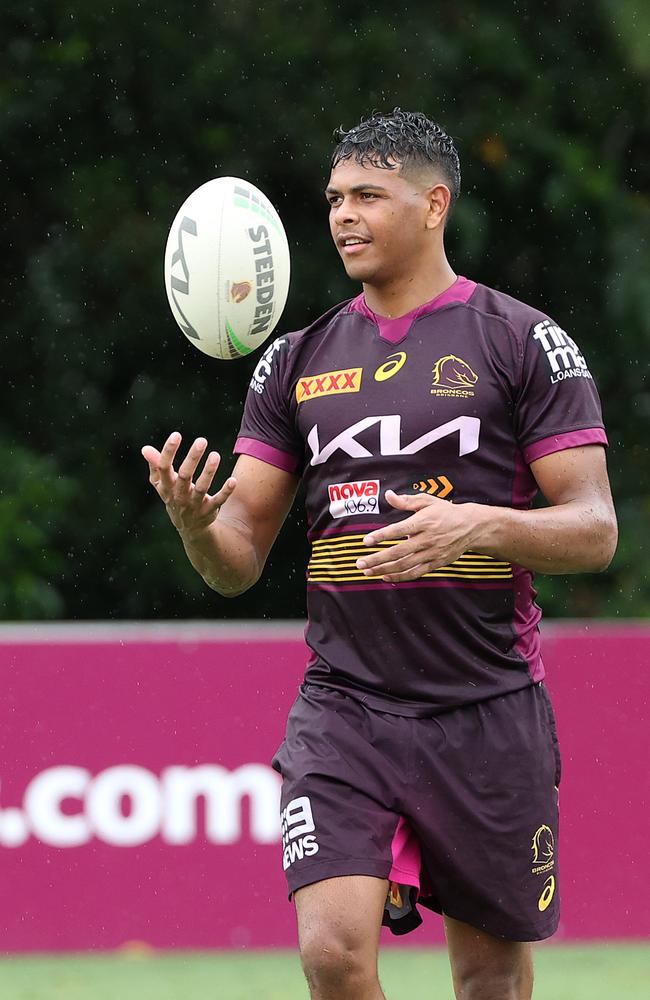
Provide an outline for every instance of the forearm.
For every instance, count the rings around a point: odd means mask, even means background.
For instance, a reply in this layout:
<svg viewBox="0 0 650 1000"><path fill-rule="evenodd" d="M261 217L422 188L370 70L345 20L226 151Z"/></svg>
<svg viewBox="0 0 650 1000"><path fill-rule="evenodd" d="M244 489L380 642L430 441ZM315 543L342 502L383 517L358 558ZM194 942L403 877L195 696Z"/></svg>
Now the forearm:
<svg viewBox="0 0 650 1000"><path fill-rule="evenodd" d="M617 535L616 523L613 509L604 504L600 505L581 500L574 500L554 506L526 511L483 505L471 505L476 524L472 533L471 550L524 566L532 571L550 574L564 574L601 571L607 568L615 550Z"/></svg>
<svg viewBox="0 0 650 1000"><path fill-rule="evenodd" d="M179 531L188 559L194 568L211 588L225 597L237 597L259 580L262 569L258 555L246 531L224 517L218 517L205 531L192 537L184 537L183 533Z"/></svg>

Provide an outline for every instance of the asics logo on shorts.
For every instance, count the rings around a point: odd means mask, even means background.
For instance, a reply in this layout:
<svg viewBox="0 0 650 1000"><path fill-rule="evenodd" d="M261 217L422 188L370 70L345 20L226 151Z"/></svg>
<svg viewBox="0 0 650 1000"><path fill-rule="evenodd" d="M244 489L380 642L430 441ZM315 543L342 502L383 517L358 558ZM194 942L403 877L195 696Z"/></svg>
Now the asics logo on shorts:
<svg viewBox="0 0 650 1000"><path fill-rule="evenodd" d="M310 800L306 795L291 800L281 814L281 826L283 850L283 868L285 872L295 861L316 855L320 849L314 834L315 826Z"/></svg>

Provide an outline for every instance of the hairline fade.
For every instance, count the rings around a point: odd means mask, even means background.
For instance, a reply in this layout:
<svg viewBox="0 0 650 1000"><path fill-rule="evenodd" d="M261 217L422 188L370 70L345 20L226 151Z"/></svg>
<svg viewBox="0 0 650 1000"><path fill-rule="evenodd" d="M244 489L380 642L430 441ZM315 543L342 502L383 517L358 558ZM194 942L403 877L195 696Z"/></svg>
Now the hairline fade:
<svg viewBox="0 0 650 1000"><path fill-rule="evenodd" d="M420 112L405 112L395 107L391 113L385 114L375 112L348 131L340 126L333 134L338 141L333 153L331 164L333 170L342 161L353 159L363 166L370 165L392 170L400 169L405 173L434 169L445 177L451 196L451 208L459 196L461 179L459 157L452 139L440 126Z"/></svg>

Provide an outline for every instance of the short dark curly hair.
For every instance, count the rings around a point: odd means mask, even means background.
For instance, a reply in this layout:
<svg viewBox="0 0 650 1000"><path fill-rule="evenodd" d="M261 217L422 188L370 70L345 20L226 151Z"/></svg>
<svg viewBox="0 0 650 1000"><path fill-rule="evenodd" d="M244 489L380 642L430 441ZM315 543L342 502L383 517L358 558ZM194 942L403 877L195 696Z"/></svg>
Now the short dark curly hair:
<svg viewBox="0 0 650 1000"><path fill-rule="evenodd" d="M394 170L399 166L405 171L430 166L438 168L445 178L450 190L452 207L459 195L461 179L459 156L452 139L442 128L420 112L406 112L397 107L387 114L375 112L346 132L341 125L333 134L338 141L332 157L332 169L341 162L353 158L362 165L368 164Z"/></svg>

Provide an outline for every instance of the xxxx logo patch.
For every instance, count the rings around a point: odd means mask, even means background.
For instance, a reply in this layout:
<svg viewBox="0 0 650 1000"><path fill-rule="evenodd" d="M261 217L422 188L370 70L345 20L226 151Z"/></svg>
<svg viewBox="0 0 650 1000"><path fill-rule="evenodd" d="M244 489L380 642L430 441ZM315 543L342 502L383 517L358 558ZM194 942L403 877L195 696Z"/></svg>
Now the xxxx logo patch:
<svg viewBox="0 0 650 1000"><path fill-rule="evenodd" d="M355 368L328 372L318 375L301 377L296 386L296 396L298 405L310 399L326 396L360 391L363 368Z"/></svg>

